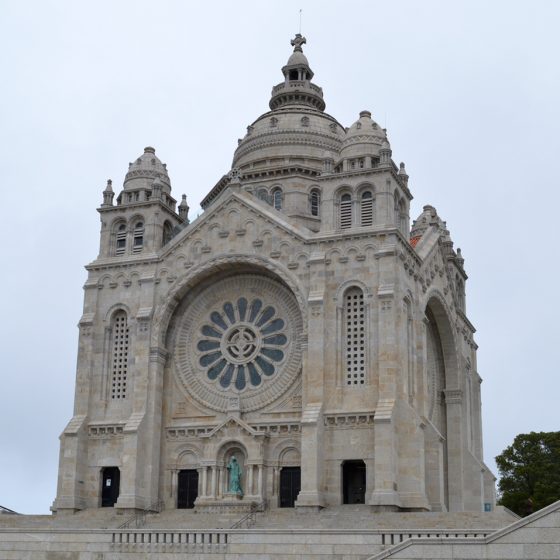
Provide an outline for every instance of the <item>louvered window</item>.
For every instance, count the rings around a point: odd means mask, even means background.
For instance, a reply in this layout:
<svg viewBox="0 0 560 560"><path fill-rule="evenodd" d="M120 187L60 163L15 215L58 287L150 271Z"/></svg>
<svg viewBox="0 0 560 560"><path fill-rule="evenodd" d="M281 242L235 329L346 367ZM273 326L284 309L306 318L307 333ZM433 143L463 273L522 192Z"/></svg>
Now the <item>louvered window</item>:
<svg viewBox="0 0 560 560"><path fill-rule="evenodd" d="M344 354L345 382L347 386L365 385L365 363L366 359L365 344L366 339L365 332L365 309L363 292L360 288L354 287L346 291L344 298Z"/></svg>
<svg viewBox="0 0 560 560"><path fill-rule="evenodd" d="M114 399L122 399L126 397L126 393L128 362L129 334L129 330L127 322L127 314L123 311L118 311L114 316L113 320L112 337L112 351L111 398Z"/></svg>
<svg viewBox="0 0 560 560"><path fill-rule="evenodd" d="M115 255L123 255L126 250L126 244L127 238L126 225L122 224L118 226L116 237L116 246Z"/></svg>
<svg viewBox="0 0 560 560"><path fill-rule="evenodd" d="M132 248L133 253L137 253L141 252L143 247L144 241L144 226L143 222L138 222L135 226L133 236L133 250Z"/></svg>
<svg viewBox="0 0 560 560"><path fill-rule="evenodd" d="M371 226L373 223L373 197L371 191L365 191L361 197L361 226Z"/></svg>
<svg viewBox="0 0 560 560"><path fill-rule="evenodd" d="M340 228L344 229L352 227L352 202L350 194L343 194L340 200Z"/></svg>

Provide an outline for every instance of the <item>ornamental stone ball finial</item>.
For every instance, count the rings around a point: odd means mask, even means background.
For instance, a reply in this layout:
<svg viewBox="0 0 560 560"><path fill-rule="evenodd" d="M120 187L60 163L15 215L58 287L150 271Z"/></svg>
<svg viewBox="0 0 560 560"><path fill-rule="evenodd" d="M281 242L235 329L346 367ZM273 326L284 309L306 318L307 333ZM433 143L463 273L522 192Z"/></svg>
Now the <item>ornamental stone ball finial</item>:
<svg viewBox="0 0 560 560"><path fill-rule="evenodd" d="M297 33L294 39L291 40L291 45L294 46L294 52L299 51L297 52L302 52L302 45L307 43L306 42L306 38L304 37L299 33Z"/></svg>

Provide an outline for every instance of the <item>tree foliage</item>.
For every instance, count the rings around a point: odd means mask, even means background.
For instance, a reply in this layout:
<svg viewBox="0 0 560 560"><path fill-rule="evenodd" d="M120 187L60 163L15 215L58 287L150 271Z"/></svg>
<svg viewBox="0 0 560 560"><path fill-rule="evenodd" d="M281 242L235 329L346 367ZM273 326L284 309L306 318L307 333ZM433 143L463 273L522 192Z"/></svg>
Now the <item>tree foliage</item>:
<svg viewBox="0 0 560 560"><path fill-rule="evenodd" d="M500 494L500 504L510 509L519 515L524 516L534 512L560 499L560 432L532 432L528 434L520 434L515 437L513 444L496 457L496 461L500 474L500 478L498 486Z"/></svg>

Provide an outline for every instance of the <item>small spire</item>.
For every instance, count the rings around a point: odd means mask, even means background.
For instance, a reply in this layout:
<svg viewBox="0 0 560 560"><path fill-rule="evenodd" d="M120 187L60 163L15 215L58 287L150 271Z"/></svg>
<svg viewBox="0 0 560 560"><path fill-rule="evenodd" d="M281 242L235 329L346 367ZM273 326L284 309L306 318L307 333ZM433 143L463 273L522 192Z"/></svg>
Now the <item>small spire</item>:
<svg viewBox="0 0 560 560"><path fill-rule="evenodd" d="M178 207L178 212L179 216L182 220L188 224L189 222L188 216L189 208L187 201L187 199L186 194L182 194L182 199Z"/></svg>
<svg viewBox="0 0 560 560"><path fill-rule="evenodd" d="M409 176L406 171L405 164L406 163L402 162L401 161L398 175L401 180L401 183L406 187L408 187L408 182Z"/></svg>
<svg viewBox="0 0 560 560"><path fill-rule="evenodd" d="M157 176L152 183L152 193L150 198L154 200L158 200L161 199L162 193L163 183Z"/></svg>
<svg viewBox="0 0 560 560"><path fill-rule="evenodd" d="M456 261L458 265L462 268L464 264L464 259L460 248L457 248L456 253Z"/></svg>
<svg viewBox="0 0 560 560"><path fill-rule="evenodd" d="M103 192L103 201L102 206L113 206L114 190L113 192L112 185L112 180L108 178L106 187L104 191Z"/></svg>

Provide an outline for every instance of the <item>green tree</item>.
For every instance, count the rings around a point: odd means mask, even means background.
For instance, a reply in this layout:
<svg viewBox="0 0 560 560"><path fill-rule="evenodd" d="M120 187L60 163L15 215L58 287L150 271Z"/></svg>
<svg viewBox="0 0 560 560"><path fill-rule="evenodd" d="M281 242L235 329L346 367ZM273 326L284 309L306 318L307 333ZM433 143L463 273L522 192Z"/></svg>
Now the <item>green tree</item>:
<svg viewBox="0 0 560 560"><path fill-rule="evenodd" d="M560 432L532 432L528 434L520 434L515 437L513 444L505 449L496 459L500 475L498 486L500 497L499 503L522 516L528 515L560 499Z"/></svg>

